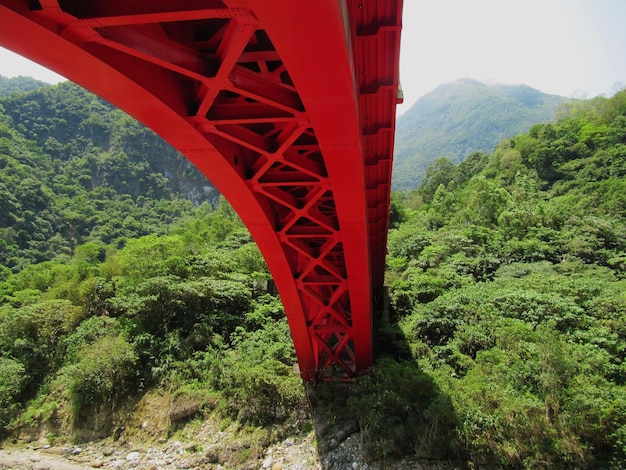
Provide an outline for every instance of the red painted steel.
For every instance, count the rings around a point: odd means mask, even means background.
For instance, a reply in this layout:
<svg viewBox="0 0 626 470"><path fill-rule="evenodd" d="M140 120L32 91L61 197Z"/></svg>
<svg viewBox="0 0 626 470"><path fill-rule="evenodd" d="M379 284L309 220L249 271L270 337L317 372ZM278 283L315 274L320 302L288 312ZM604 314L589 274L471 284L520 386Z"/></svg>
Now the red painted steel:
<svg viewBox="0 0 626 470"><path fill-rule="evenodd" d="M373 296L383 285L397 87L402 0L190 0L182 2L167 0L0 0L0 44L56 71L106 99L150 127L193 162L230 202L248 227L265 258L283 301L304 380L342 380L364 372L372 362Z"/></svg>

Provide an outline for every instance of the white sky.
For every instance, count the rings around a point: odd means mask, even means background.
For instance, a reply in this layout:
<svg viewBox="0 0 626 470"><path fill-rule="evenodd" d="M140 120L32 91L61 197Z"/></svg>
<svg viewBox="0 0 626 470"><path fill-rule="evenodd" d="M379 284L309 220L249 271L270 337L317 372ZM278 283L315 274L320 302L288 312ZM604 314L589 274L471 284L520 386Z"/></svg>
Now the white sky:
<svg viewBox="0 0 626 470"><path fill-rule="evenodd" d="M626 0L404 0L404 6L400 74L406 103L398 108L399 113L406 111L418 98L441 84L465 77L482 81L514 84L523 83L545 92L566 96L591 97L601 94L611 94L619 82L626 83ZM0 75L7 77L27 75L52 83L63 81L61 77L0 47Z"/></svg>
<svg viewBox="0 0 626 470"><path fill-rule="evenodd" d="M626 0L404 0L404 5L400 73L406 103L397 111L404 112L417 99L440 84L466 77L482 81L515 84L522 83L546 92L566 96L591 97L603 94L611 95L616 82L626 82Z"/></svg>

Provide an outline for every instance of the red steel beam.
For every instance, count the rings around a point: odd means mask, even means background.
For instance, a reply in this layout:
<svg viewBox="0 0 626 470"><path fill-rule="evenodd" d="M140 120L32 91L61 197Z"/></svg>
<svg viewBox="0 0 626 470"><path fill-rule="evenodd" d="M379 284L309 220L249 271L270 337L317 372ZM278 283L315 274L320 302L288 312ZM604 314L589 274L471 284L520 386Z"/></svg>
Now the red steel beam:
<svg viewBox="0 0 626 470"><path fill-rule="evenodd" d="M366 370L372 361L372 291L382 285L395 109L401 0L365 0L298 2L287 0L136 1L106 0L0 0L0 44L56 71L111 102L151 128L192 161L230 202L248 227L265 258L280 293L288 320L304 380L343 380Z"/></svg>
<svg viewBox="0 0 626 470"><path fill-rule="evenodd" d="M373 309L365 192L359 112L350 37L351 33L346 5L341 2L307 2L254 0L250 2L256 14L268 33L279 46L281 56L298 90L318 138L333 191L336 209L341 227L341 237L347 272L352 331L354 346L354 360L358 371L365 370L372 362L372 329Z"/></svg>
<svg viewBox="0 0 626 470"><path fill-rule="evenodd" d="M381 291L384 281L385 259L389 216L392 161L394 141L396 110L394 103L399 103L403 100L399 90L399 61L401 24L403 0L361 0L350 2L350 23L354 33L356 73L361 124L363 136L363 161L367 183L366 194L370 243L370 255L373 277L372 282L375 294Z"/></svg>

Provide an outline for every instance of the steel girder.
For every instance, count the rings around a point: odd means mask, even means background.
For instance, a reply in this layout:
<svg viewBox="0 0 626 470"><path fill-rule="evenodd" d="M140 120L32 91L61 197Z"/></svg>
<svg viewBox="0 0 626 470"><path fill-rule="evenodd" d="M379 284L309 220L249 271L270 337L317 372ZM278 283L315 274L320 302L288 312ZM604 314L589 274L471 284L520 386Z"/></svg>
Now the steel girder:
<svg viewBox="0 0 626 470"><path fill-rule="evenodd" d="M401 0L366 0L298 2L290 0L189 0L181 3L168 0L0 0L0 44L52 69L106 99L150 127L192 161L234 206L262 251L283 301L304 380L341 380L365 371L372 361L372 293L383 281L397 82Z"/></svg>

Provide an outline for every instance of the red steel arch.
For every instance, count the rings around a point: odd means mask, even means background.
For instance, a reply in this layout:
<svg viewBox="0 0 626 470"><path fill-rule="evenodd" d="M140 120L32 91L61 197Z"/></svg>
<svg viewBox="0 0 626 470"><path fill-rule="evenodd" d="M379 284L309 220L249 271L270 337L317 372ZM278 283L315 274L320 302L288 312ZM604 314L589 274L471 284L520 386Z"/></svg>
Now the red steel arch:
<svg viewBox="0 0 626 470"><path fill-rule="evenodd" d="M0 0L0 44L57 72L106 99L150 127L194 163L229 201L248 227L265 258L281 296L289 322L303 379L307 380L348 379L366 370L372 362L373 294L383 286L396 102L398 98L398 69L402 0L185 0Z"/></svg>

